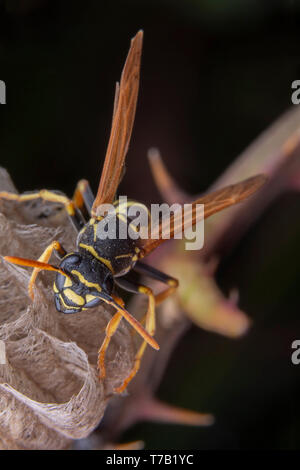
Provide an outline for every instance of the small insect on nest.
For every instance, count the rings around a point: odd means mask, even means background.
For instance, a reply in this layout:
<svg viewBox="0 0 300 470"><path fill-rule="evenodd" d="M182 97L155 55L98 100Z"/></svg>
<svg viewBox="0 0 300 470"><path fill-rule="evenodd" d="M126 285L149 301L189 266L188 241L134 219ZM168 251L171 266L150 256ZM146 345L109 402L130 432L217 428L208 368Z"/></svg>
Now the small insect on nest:
<svg viewBox="0 0 300 470"><path fill-rule="evenodd" d="M72 315L63 315L56 310L52 294L53 273L41 273L35 288L35 297L32 303L27 291L30 274L29 270L1 261L0 280L0 338L1 342L0 373L0 449L67 449L71 440L86 437L100 422L112 390L129 374L135 350L134 341L126 326L122 324L112 339L107 353L106 380L99 382L97 370L97 353L104 337L105 329L113 310L106 304ZM29 258L37 258L52 240L59 238L67 249L75 245L76 234L64 212L53 206L38 201L34 208L29 202L21 207L16 204L1 202L0 225L0 254L21 254ZM16 192L6 171L0 169L0 189ZM39 216L47 210L48 218Z"/></svg>

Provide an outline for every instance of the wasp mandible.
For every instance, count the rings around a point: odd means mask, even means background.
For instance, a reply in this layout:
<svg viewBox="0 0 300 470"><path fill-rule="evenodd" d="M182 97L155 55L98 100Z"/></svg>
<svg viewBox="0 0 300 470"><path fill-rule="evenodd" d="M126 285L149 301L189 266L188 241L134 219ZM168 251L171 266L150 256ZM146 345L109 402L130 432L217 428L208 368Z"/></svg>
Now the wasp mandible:
<svg viewBox="0 0 300 470"><path fill-rule="evenodd" d="M28 289L30 297L34 298L34 286L39 271L44 270L56 271L56 276L53 287L55 305L58 311L67 314L78 313L83 310L95 307L103 301L113 306L116 311L107 325L105 338L99 350L98 361L99 377L102 381L105 377L105 354L111 338L117 329L121 319L125 318L141 336L143 341L136 354L133 367L129 375L115 391L119 393L123 391L138 371L147 343L154 349L160 349L154 337L155 331L155 307L175 291L178 285L177 280L140 261L166 240L162 236L164 220L160 221L155 234L145 238L131 239L100 239L98 235L98 226L104 217L101 211L102 204L113 204L118 214L119 229L124 223L128 229L131 220L124 217L119 201L116 197L118 186L124 170L125 159L128 149L134 121L138 94L143 32L139 31L132 40L128 55L123 69L120 82L116 86L111 132L97 194L94 198L88 182L84 179L77 184L72 200L54 191L43 190L19 195L0 191L0 198L22 202L37 198L63 204L78 233L75 252L67 253L59 241L53 241L45 250L37 261L18 257L4 256L6 261L20 265L34 267ZM170 238L173 238L184 222L186 228L191 227L200 221L195 209L198 204L204 204L204 218L243 200L259 189L265 181L264 175L257 175L204 196L193 202L190 209L184 220L175 213L171 217L171 225ZM128 291L148 296L148 306L145 318L145 327L126 310L123 300L114 294L115 284ZM145 285L133 283L128 277L129 271L135 271L165 284L166 289L156 295ZM48 263L54 250L62 260L58 267ZM85 210L89 215L89 220L84 219Z"/></svg>

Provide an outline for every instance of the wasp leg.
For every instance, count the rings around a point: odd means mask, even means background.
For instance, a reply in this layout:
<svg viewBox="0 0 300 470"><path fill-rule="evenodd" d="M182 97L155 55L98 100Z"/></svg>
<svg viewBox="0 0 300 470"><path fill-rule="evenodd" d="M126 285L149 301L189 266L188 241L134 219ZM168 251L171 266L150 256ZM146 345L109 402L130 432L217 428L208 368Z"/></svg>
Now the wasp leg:
<svg viewBox="0 0 300 470"><path fill-rule="evenodd" d="M138 261L134 267L133 270L139 273L161 282L169 286L164 290L155 296L155 304L158 305L176 291L179 284L178 280L142 262Z"/></svg>
<svg viewBox="0 0 300 470"><path fill-rule="evenodd" d="M104 340L99 350L98 355L98 364L97 362L99 373L99 379L102 380L104 379L106 375L105 362L105 357L106 351L109 345L111 338L117 329L122 318L122 314L118 312L114 314L114 315L111 319L107 325L106 330L106 335Z"/></svg>
<svg viewBox="0 0 300 470"><path fill-rule="evenodd" d="M128 291L135 293L140 293L148 296L148 307L147 312L145 318L145 328L148 333L153 336L155 332L155 297L152 291L149 287L140 284L136 284L124 278L115 278L115 282L122 288ZM143 342L136 354L133 367L130 373L120 386L115 389L115 393L121 393L125 390L129 383L134 377L138 371L140 367L141 360L148 342L144 341Z"/></svg>
<svg viewBox="0 0 300 470"><path fill-rule="evenodd" d="M104 379L106 375L105 362L105 355L110 342L111 338L116 331L122 318L122 314L118 311L111 319L107 325L106 330L106 335L98 353L98 361L97 365L99 373L99 380ZM114 300L124 308L124 301L120 298L114 295L112 296Z"/></svg>
<svg viewBox="0 0 300 470"><path fill-rule="evenodd" d="M94 196L91 189L88 181L83 179L78 182L74 192L73 198L72 199L75 206L79 209L82 214L87 215L88 220L91 216L91 211L94 200Z"/></svg>
<svg viewBox="0 0 300 470"><path fill-rule="evenodd" d="M24 202L40 198L46 201L54 202L58 203L63 204L70 218L73 223L75 228L79 231L81 229L85 222L78 209L76 211L76 207L73 201L61 194L59 194L53 191L45 190L36 191L36 192L21 194L21 195L13 193L7 192L0 192L0 199L13 200L20 202Z"/></svg>
<svg viewBox="0 0 300 470"><path fill-rule="evenodd" d="M39 262L48 263L49 260L53 251L56 251L60 258L64 257L66 253L66 252L62 246L58 241L53 241L44 251L38 260ZM39 268L34 268L34 269L30 278L29 284L28 287L28 293L32 300L34 299L34 286L38 273L42 270Z"/></svg>

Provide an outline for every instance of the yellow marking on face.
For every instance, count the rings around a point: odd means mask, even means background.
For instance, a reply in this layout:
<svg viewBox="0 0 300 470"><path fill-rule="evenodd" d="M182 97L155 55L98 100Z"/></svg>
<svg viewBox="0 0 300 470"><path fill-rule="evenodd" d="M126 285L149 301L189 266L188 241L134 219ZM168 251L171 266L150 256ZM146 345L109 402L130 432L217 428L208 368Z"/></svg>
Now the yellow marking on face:
<svg viewBox="0 0 300 470"><path fill-rule="evenodd" d="M133 260L134 262L138 260L138 256L136 255L135 254L132 258L132 262Z"/></svg>
<svg viewBox="0 0 300 470"><path fill-rule="evenodd" d="M63 298L61 294L59 294L59 298L61 302L66 309L76 309L80 310L82 308L77 306L72 306L68 305L65 303Z"/></svg>
<svg viewBox="0 0 300 470"><path fill-rule="evenodd" d="M135 248L135 252L138 253L140 252L140 248L136 247Z"/></svg>
<svg viewBox="0 0 300 470"><path fill-rule="evenodd" d="M95 299L98 299L99 297L89 294L87 294L86 297L86 303L87 303Z"/></svg>
<svg viewBox="0 0 300 470"><path fill-rule="evenodd" d="M111 272L114 273L111 263L108 259L102 258L104 257L99 256L95 249L91 246L84 244L80 243L82 244L79 244L80 247L88 251L97 259L105 265L106 265Z"/></svg>
<svg viewBox="0 0 300 470"><path fill-rule="evenodd" d="M95 223L95 218L91 218L89 221L89 224L92 225Z"/></svg>
<svg viewBox="0 0 300 470"><path fill-rule="evenodd" d="M103 291L102 290L101 286L99 284L91 282L85 279L83 275L78 271L74 270L72 270L71 273L75 275L79 278L80 282L84 284L85 286L89 287L94 288L99 292Z"/></svg>
<svg viewBox="0 0 300 470"><path fill-rule="evenodd" d="M72 284L72 280L68 277L68 279L66 276L64 284L64 288L71 287L73 283Z"/></svg>
<svg viewBox="0 0 300 470"><path fill-rule="evenodd" d="M73 291L70 289L68 288L63 291L63 292L65 296L69 300L76 305L77 305L81 306L85 304L85 302L84 298Z"/></svg>
<svg viewBox="0 0 300 470"><path fill-rule="evenodd" d="M56 284L55 283L54 281L53 287L53 291L56 293L60 292L59 291L57 288Z"/></svg>
<svg viewBox="0 0 300 470"><path fill-rule="evenodd" d="M115 259L125 258L130 257L132 257L132 254L130 253L126 254L122 254L117 256L115 256Z"/></svg>

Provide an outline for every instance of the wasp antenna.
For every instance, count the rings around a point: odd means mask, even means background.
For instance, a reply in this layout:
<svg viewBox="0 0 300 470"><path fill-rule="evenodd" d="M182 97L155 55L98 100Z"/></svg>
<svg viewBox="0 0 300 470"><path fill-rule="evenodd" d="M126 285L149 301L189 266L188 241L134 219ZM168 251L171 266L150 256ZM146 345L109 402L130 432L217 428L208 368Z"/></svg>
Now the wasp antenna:
<svg viewBox="0 0 300 470"><path fill-rule="evenodd" d="M146 331L140 323L140 322L135 319L127 310L116 302L113 298L109 297L106 298L101 295L101 299L105 301L107 303L115 307L116 309L140 335L151 347L157 350L159 350L160 349L158 344L154 338Z"/></svg>
<svg viewBox="0 0 300 470"><path fill-rule="evenodd" d="M70 277L66 272L59 268L50 264L34 260L19 257L5 256L4 255L3 259L8 262L13 264L41 269L42 270L54 271L58 272L67 277Z"/></svg>

